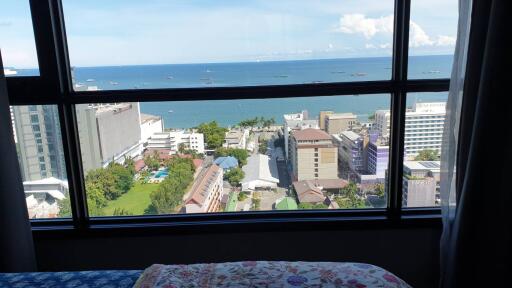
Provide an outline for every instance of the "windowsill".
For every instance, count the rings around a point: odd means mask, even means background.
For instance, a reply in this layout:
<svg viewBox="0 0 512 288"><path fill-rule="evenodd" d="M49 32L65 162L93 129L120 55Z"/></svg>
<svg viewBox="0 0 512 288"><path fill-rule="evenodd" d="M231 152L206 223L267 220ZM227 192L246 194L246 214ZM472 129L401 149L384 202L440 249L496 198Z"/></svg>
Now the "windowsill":
<svg viewBox="0 0 512 288"><path fill-rule="evenodd" d="M71 219L44 221L46 220L32 220L34 236L71 236L136 236L159 235L215 233L235 233L293 231L344 230L365 230L432 228L441 228L441 217L439 208L415 208L402 211L402 217L396 218L390 217L385 209L339 211L297 211L267 212L219 213L215 215L169 215L121 217L111 217L91 218L89 226L79 228L73 227Z"/></svg>

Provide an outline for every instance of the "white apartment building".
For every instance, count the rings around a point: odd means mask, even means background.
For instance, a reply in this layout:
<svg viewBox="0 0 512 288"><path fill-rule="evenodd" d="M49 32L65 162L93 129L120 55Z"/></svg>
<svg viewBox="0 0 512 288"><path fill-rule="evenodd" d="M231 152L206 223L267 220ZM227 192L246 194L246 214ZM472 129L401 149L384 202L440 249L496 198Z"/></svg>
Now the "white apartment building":
<svg viewBox="0 0 512 288"><path fill-rule="evenodd" d="M421 151L425 149L432 149L440 152L441 148L446 110L446 102L429 102L427 103L415 103L412 109L406 111L404 149L406 157L410 159L417 155ZM390 135L390 124L391 115L389 110L378 110L375 114L375 123L374 128L378 130L381 136L388 138Z"/></svg>
<svg viewBox="0 0 512 288"><path fill-rule="evenodd" d="M318 120L308 120L308 112L305 110L299 113L287 114L283 114L284 122L284 126L283 130L285 146L285 155L288 160L290 156L290 150L289 152L290 146L289 147L290 132L293 130L301 130L309 128L317 129L321 128L319 126Z"/></svg>
<svg viewBox="0 0 512 288"><path fill-rule="evenodd" d="M162 132L154 133L148 140L146 148L149 149L156 149L154 150L166 149L171 150L172 155L173 154L177 153L181 144L184 144L186 149L191 149L199 153L204 153L204 135L201 133L197 133L193 131L185 130L176 130L178 131Z"/></svg>
<svg viewBox="0 0 512 288"><path fill-rule="evenodd" d="M235 130L231 130L225 133L225 139L223 145L224 148L231 148L246 149L247 147L247 141L249 137L249 130L247 129L237 129Z"/></svg>
<svg viewBox="0 0 512 288"><path fill-rule="evenodd" d="M153 134L158 133L160 133L164 131L164 127L162 119L162 117L148 114L141 113L140 116L141 142L145 144L146 144Z"/></svg>

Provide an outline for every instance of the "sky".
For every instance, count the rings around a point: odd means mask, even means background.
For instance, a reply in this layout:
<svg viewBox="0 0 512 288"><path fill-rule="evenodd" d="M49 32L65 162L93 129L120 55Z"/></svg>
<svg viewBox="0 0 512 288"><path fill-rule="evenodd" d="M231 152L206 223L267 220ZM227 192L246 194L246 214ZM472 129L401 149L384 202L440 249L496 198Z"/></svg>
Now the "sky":
<svg viewBox="0 0 512 288"><path fill-rule="evenodd" d="M66 28L71 66L92 66L257 61L293 60L390 56L392 49L393 25L393 0L147 0L143 1L137 0L63 0ZM457 0L412 0L410 32L410 55L427 55L452 54L455 44L457 20ZM24 68L37 68L37 62L28 0L0 0L0 45L5 67Z"/></svg>

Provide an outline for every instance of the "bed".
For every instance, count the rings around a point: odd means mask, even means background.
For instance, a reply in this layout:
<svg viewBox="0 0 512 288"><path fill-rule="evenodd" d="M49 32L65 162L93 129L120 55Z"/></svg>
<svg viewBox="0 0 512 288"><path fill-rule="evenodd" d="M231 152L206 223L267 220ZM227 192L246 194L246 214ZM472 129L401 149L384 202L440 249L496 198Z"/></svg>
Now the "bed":
<svg viewBox="0 0 512 288"><path fill-rule="evenodd" d="M121 287L150 288L201 287L353 287L357 288L372 287L410 287L408 284L393 274L379 267L369 264L341 262L297 262L275 261L246 261L238 262L180 265L165 265L155 264L143 271L139 270L130 270L122 271L118 270L98 271L68 272L12 273L0 274L0 287L43 287L48 288L53 287L86 288L99 287L114 288Z"/></svg>

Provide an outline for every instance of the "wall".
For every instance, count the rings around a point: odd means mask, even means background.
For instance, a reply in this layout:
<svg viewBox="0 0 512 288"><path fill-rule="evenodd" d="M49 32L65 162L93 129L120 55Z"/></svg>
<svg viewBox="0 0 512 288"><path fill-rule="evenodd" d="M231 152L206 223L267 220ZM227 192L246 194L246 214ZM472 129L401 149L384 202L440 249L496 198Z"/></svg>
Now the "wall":
<svg viewBox="0 0 512 288"><path fill-rule="evenodd" d="M113 236L106 238L71 236L67 239L60 237L35 237L35 244L40 270L58 271L63 270L107 269L142 269L153 263L183 263L216 262L247 260L292 260L315 261L347 261L371 263L392 271L415 287L437 287L440 228L417 228L415 229L320 231L259 232L243 233L214 233L142 236Z"/></svg>

